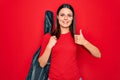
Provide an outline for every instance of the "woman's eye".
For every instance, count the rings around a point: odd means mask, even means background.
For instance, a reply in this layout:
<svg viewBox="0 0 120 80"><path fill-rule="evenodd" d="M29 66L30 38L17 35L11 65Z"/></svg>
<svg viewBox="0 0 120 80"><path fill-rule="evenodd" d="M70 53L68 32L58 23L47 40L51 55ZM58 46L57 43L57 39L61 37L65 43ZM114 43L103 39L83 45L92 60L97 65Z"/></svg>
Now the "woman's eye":
<svg viewBox="0 0 120 80"><path fill-rule="evenodd" d="M70 14L68 14L68 17L72 17L72 15Z"/></svg>
<svg viewBox="0 0 120 80"><path fill-rule="evenodd" d="M62 16L64 16L64 14L59 15Z"/></svg>

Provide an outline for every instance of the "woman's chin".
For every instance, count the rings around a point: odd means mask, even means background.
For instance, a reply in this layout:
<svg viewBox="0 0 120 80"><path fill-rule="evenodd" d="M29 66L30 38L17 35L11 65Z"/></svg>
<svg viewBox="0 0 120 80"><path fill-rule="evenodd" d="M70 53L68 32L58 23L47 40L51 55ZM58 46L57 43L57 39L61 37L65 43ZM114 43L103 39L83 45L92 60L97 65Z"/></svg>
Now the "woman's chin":
<svg viewBox="0 0 120 80"><path fill-rule="evenodd" d="M69 28L70 25L66 24L62 25L63 28Z"/></svg>
<svg viewBox="0 0 120 80"><path fill-rule="evenodd" d="M63 28L68 28L70 27L65 25L63 26L61 27Z"/></svg>

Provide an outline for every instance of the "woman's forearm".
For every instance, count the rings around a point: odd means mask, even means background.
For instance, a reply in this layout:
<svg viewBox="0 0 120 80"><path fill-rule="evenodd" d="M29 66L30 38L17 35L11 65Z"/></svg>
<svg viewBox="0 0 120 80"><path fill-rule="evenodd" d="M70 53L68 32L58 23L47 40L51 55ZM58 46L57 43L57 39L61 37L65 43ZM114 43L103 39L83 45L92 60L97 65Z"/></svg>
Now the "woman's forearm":
<svg viewBox="0 0 120 80"><path fill-rule="evenodd" d="M55 36L51 36L47 45L45 49L43 55L42 53L42 57L41 55L38 60L39 62L41 67L44 67L47 63L51 53L51 51L53 47L53 45L54 47L57 41L57 38Z"/></svg>
<svg viewBox="0 0 120 80"><path fill-rule="evenodd" d="M83 45L92 55L98 58L101 58L101 54L98 48L89 42L90 41L85 40L84 44Z"/></svg>
<svg viewBox="0 0 120 80"><path fill-rule="evenodd" d="M47 46L46 47L44 53L43 52L42 57L41 55L38 59L38 61L41 67L44 67L46 65L51 53L51 47Z"/></svg>

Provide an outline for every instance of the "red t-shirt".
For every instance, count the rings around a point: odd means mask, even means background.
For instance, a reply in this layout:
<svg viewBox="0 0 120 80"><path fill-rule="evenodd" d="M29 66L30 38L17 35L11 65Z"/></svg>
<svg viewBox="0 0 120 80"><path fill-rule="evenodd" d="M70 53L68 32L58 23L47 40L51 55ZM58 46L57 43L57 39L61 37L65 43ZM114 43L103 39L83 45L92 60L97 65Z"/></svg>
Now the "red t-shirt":
<svg viewBox="0 0 120 80"><path fill-rule="evenodd" d="M76 53L77 49L77 46L74 41L72 37L70 32L69 32L65 34L61 34L55 45L52 49L51 61L49 73L49 79L52 80L79 80L80 77L79 70L77 62L77 51ZM45 48L48 43L49 40L51 36L50 34L46 34L44 37L42 44L42 50L40 54L41 56L43 52L44 52Z"/></svg>

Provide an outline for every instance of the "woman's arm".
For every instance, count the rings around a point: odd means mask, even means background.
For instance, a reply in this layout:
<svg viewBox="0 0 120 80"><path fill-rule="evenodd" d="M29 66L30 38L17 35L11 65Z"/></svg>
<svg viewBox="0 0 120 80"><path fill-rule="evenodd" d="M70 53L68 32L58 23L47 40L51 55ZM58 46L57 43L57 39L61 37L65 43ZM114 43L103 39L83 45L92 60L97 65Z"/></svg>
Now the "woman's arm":
<svg viewBox="0 0 120 80"><path fill-rule="evenodd" d="M98 48L94 45L85 39L83 35L81 29L80 31L80 35L75 35L75 43L83 46L94 56L98 58L101 58L101 54Z"/></svg>
<svg viewBox="0 0 120 80"><path fill-rule="evenodd" d="M88 41L86 40L84 44L83 42L83 46L94 56L98 58L101 58L101 54L98 48L92 44Z"/></svg>
<svg viewBox="0 0 120 80"><path fill-rule="evenodd" d="M42 56L39 57L38 60L39 63L42 68L46 65L49 58L51 51L51 47L50 49L47 45L46 48Z"/></svg>
<svg viewBox="0 0 120 80"><path fill-rule="evenodd" d="M39 62L41 67L44 67L46 65L51 53L52 48L56 43L57 41L55 36L52 36L49 41L42 55L38 58L38 62Z"/></svg>

